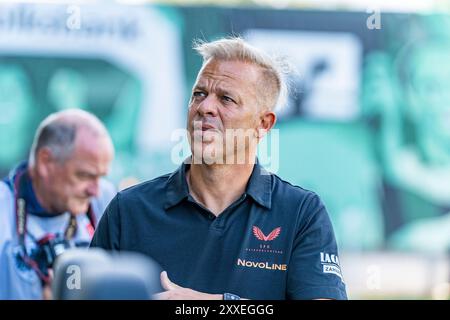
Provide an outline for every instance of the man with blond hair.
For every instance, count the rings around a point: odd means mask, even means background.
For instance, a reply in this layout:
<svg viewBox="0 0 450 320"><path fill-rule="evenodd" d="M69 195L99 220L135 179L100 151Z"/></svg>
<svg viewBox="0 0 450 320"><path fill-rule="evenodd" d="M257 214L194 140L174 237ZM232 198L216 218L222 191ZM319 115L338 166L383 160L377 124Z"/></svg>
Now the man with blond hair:
<svg viewBox="0 0 450 320"><path fill-rule="evenodd" d="M192 155L176 171L118 193L108 207L90 245L112 250L128 250L141 252L157 260L165 271L161 273L161 284L165 291L156 295L157 299L223 299L227 300L254 299L347 299L339 263L335 238L326 209L316 194L290 184L264 170L256 159L258 143L274 126L276 120L275 107L284 103L286 88L281 66L270 57L238 37L197 44L195 48L203 58L203 64L193 88L189 106L187 129Z"/></svg>
<svg viewBox="0 0 450 320"><path fill-rule="evenodd" d="M33 299L50 298L51 270L53 261L59 254L73 246L88 246L90 242L97 224L106 206L115 193L115 188L101 177L107 174L114 152L113 146L109 135L102 123L93 114L77 109L70 109L49 115L37 129L29 157L29 161L18 164L0 184L0 299Z"/></svg>

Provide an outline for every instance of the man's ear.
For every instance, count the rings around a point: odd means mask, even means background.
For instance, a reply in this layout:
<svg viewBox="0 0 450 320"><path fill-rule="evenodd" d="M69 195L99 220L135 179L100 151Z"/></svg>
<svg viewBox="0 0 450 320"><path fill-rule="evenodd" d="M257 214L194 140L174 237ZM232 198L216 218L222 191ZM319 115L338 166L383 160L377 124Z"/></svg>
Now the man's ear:
<svg viewBox="0 0 450 320"><path fill-rule="evenodd" d="M264 111L260 117L260 122L257 135L258 135L258 141L260 141L272 128L275 125L276 121L276 115L273 111L267 110L265 111Z"/></svg>
<svg viewBox="0 0 450 320"><path fill-rule="evenodd" d="M54 162L53 156L51 151L50 149L46 147L41 147L37 152L35 159L35 166L39 176L44 177L48 177L49 173Z"/></svg>

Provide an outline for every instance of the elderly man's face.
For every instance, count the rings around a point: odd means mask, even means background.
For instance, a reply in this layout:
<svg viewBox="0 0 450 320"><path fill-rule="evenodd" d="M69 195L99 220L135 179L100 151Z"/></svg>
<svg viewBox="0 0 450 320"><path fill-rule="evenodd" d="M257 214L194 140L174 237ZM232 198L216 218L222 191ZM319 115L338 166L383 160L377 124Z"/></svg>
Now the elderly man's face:
<svg viewBox="0 0 450 320"><path fill-rule="evenodd" d="M248 155L248 151L256 149L258 127L260 123L260 110L258 106L257 85L261 78L261 73L258 66L239 61L227 61L211 60L204 65L193 88L189 109L188 122L187 126L190 136L191 149L194 157L210 164L219 162L234 163L239 162L237 156L233 161L234 155Z"/></svg>
<svg viewBox="0 0 450 320"><path fill-rule="evenodd" d="M51 196L52 210L59 212L63 212L68 211L74 214L86 213L91 198L97 196L99 192L99 181L101 177L107 174L113 155L112 148L108 140L104 137L94 136L88 132L81 130L77 134L74 149L71 156L63 164L56 161L49 162L48 166L48 174L44 180L47 191Z"/></svg>

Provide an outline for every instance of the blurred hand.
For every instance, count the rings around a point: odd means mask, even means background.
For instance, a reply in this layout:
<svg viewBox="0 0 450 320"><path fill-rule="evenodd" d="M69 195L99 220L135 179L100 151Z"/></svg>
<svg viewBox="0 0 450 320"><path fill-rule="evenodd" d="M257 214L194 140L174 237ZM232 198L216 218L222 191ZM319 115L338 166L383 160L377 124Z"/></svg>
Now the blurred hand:
<svg viewBox="0 0 450 320"><path fill-rule="evenodd" d="M44 285L42 290L42 294L43 300L53 300L53 296L52 291L51 284L53 281L54 277L53 270L51 269L49 269L49 276L50 280L49 283Z"/></svg>
<svg viewBox="0 0 450 320"><path fill-rule="evenodd" d="M174 283L169 279L166 271L162 271L160 276L161 280L161 285L166 291L159 293L154 295L154 299L159 300L222 300L223 297L222 294L210 294L197 291L187 288L182 287Z"/></svg>

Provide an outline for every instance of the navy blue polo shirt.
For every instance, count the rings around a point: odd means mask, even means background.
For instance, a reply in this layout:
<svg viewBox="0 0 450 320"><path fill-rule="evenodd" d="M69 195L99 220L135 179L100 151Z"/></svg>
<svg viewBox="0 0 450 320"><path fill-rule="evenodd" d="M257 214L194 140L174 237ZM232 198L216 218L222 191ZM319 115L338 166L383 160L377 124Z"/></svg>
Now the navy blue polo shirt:
<svg viewBox="0 0 450 320"><path fill-rule="evenodd" d="M119 192L107 208L96 230L91 246L112 250L136 251L147 255L156 260L176 284L202 292L214 294L228 292L250 299L310 299L321 298L346 299L346 292L339 264L337 247L331 223L324 205L315 193L293 185L264 170L259 164L255 165L244 194L216 217L189 194L186 176L190 164L182 164L176 171Z"/></svg>

